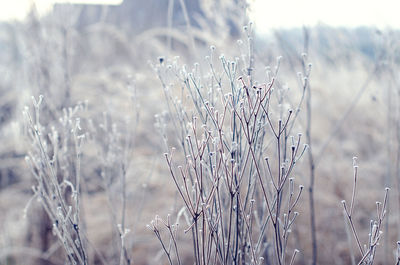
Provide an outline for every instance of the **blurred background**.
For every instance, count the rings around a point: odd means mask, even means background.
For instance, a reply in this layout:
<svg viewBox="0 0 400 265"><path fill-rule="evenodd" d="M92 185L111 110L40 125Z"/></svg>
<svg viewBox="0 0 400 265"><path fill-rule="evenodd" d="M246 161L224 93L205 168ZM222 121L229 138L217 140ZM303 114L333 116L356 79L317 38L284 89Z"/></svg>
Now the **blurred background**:
<svg viewBox="0 0 400 265"><path fill-rule="evenodd" d="M121 207L121 183L118 177L122 167L126 173L126 226L130 230L125 243L133 264L167 264L160 247L153 234L144 227L157 215L176 214L180 204L163 155L167 150L161 134L174 135L172 125L163 119L167 106L154 66L170 59L192 68L194 63L207 66L206 56L210 54L210 46L214 45L216 58L222 53L229 58L241 57L240 39L246 38L242 27L252 22L257 78L263 83L266 66L275 66L277 57L282 56L279 75L288 90L300 90L296 74L302 71L302 53L307 53L307 61L313 64L310 80L311 94L311 143L315 164L312 170L315 175L315 214L318 249L318 264L351 264L351 249L358 250L349 241L340 200L350 199L353 180L352 156L359 157L359 186L354 220L364 243L368 238L369 220L376 215L375 201L382 200L384 187L391 187L387 216L375 264L392 264L395 260L400 231L400 24L397 12L400 6L393 1L300 1L189 0L29 1L17 0L0 2L0 264L65 264L63 251L52 231L52 224L36 199L30 201L36 181L25 159L33 150L23 112L25 106L32 110L32 99L43 95L40 113L40 122L46 135L54 130L64 132L61 137L70 135L62 121L79 117L86 137L82 147L81 163L82 191L82 214L88 239L94 250L89 253L90 264L117 264L119 257L119 237L116 218ZM307 192L302 199L294 234L300 251L298 264L311 264L312 250ZM311 170L305 165L295 174L298 182L309 188ZM60 148L66 167L74 163L69 150ZM307 116L301 110L299 118L299 131L305 133ZM177 143L171 140L169 148ZM188 261L192 252L187 251Z"/></svg>

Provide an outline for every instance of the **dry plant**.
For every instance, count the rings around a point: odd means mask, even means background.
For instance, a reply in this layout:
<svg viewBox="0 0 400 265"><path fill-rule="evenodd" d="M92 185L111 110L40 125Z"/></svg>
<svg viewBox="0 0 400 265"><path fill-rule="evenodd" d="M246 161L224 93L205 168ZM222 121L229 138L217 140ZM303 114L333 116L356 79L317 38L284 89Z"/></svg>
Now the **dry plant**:
<svg viewBox="0 0 400 265"><path fill-rule="evenodd" d="M400 229L392 224L400 220L394 211L400 206L400 150L398 54L397 32L389 32L388 44L379 46L384 52L373 60L360 60L360 51L348 48L357 36L339 40L340 35L352 35L353 31L319 28L323 34L311 35L308 48L309 31L305 31L304 55L298 56L301 44L295 41L296 31L276 34L278 48L273 49L271 44L253 42L251 25L246 28L246 40L237 42L241 53L235 52L231 40L237 37L237 27L247 21L245 1L198 1L168 0L167 25L154 28L150 22L142 33L127 31L103 20L82 29L77 26L80 12L62 12L38 19L33 12L24 23L15 25L15 65L4 63L2 74L15 71L2 86L1 134L5 143L0 152L0 192L2 204L0 263L18 263L29 255L31 264L137 264L160 263L159 256L171 264L286 264L326 263L346 264L349 255L353 264L388 263L392 255L400 265L400 242L394 252L389 242L396 242ZM350 248L346 244L344 232L340 233L341 215L332 210L343 195L343 179L337 176L348 153L353 153L360 145L367 151L361 155L370 157L369 166L376 169L365 183L372 181L390 186L396 179L397 191L389 195L398 199L389 207L388 191L382 204L377 204L377 218L370 224L368 241L362 239L368 229L354 215L367 216L369 211L362 212L364 204L355 206L357 169L355 164L354 188L350 206L345 204L344 216ZM168 110L155 118L164 143L165 157L176 197L172 196L160 177L146 188L139 188L144 198L137 199L133 185L142 182L131 170L145 171L151 167L140 163L159 152L151 126L153 114L162 108L158 90L152 89L155 77L147 72L144 61L160 53L166 53L154 67L162 84ZM125 104L128 75L134 75L142 89L143 113L147 118L139 130L143 138L139 152L132 153L136 124ZM351 130L343 129L359 106L366 109L365 97L370 87L385 84L385 105L357 116L357 125L365 125L367 138L347 139ZM18 142L23 136L13 128L19 124L16 111L26 104L25 96L43 94L47 102L33 99L33 111L25 110L26 126L24 133L30 144L27 160L31 175L20 164L27 149L23 144L16 153L11 137ZM143 232L140 218L142 210L148 215L161 201L176 211L165 218L158 216L148 226L162 246L158 255L153 255L156 241ZM205 44L212 42L228 54L215 58L216 48L212 47L205 61L192 67L180 64L203 57ZM262 70L260 61L271 63L271 55L283 53L287 62ZM283 76L291 82L297 68L301 70L298 90L291 90L281 82ZM33 183L33 196L25 210L26 220L15 215L32 193L27 182ZM78 99L87 97L94 103L89 112L86 102L68 109ZM309 57L318 67L313 77L312 91L309 82L310 70ZM385 129L386 143L380 143L375 128ZM365 67L365 82L360 82L356 75ZM304 153L307 165L295 166ZM377 119L383 108L387 117L386 122ZM347 103L352 86L359 87ZM301 203L303 196L309 196L309 206ZM18 193L19 204L8 200ZM43 209L33 208L38 199ZM177 52L183 58L169 58ZM364 144L367 139L379 147ZM121 113L132 120L125 123ZM199 5L197 13L192 11L194 5ZM384 256L378 246L383 244ZM143 199L154 194L152 200ZM306 155L304 141L308 143Z"/></svg>
<svg viewBox="0 0 400 265"><path fill-rule="evenodd" d="M131 247L131 243L127 244L126 237L130 230L127 226L126 215L126 177L133 145L132 140L137 120L127 122L128 131L124 133L117 126L104 112L104 121L98 125L88 118L83 119L83 127L87 132L82 132L80 115L84 115L88 108L88 102L80 103L75 107L64 110L64 114L59 120L58 124L48 120L48 126L43 126L40 121L40 111L44 96L40 96L38 101L33 98L34 109L32 113L27 106L24 112L27 124L27 133L32 144L31 150L26 158L32 174L35 178L35 184L32 188L34 194L28 203L24 212L28 213L29 207L35 200L39 201L51 222L53 234L57 236L59 244L63 246L69 264L89 264L89 257L93 256L103 264L109 264L109 253L102 253L91 244L86 233L88 223L83 218L82 200L82 184L88 185L90 181L81 177L81 160L84 153L83 144L84 139L96 145L100 149L98 153L99 159L100 175L103 182L102 186L109 202L109 209L114 231L113 235L118 234L117 241L108 247L112 250L111 257L113 261L118 260L120 265L131 264L131 258L127 248ZM96 139L102 136L102 140ZM93 181L99 182L99 178Z"/></svg>
<svg viewBox="0 0 400 265"><path fill-rule="evenodd" d="M118 260L120 265L132 263L130 255L127 247L131 247L131 243L127 244L126 237L130 230L127 226L127 189L126 185L127 181L127 172L130 165L134 143L133 140L138 120L138 115L133 119L128 119L125 124L127 128L121 130L109 114L105 112L103 115L103 120L98 124L90 120L91 133L92 137L92 141L98 150L97 154L100 161L98 165L101 179L94 179L93 182L100 184L107 198L110 217L114 232L112 238L115 243L111 246L114 258ZM135 106L136 95L132 93L132 102L134 106L134 112L137 114ZM115 256L119 252L119 257ZM138 216L141 214L137 211Z"/></svg>
<svg viewBox="0 0 400 265"><path fill-rule="evenodd" d="M80 161L82 142L86 135L81 134L80 120L76 117L77 112L84 109L84 105L82 104L64 111L64 115L60 120L63 131L57 131L53 126L51 131L44 129L40 122L40 108L43 98L41 95L37 101L33 97L34 115L32 118L28 108L24 111L28 126L28 133L32 142L32 150L26 158L37 184L32 187L34 194L31 200L36 199L40 202L46 212L52 223L53 232L57 237L64 248L69 263L74 264L88 264L87 249L87 244L83 232L84 228L84 224L81 220L80 206L81 190Z"/></svg>
<svg viewBox="0 0 400 265"><path fill-rule="evenodd" d="M376 219L370 221L370 226L367 243L362 245L360 238L355 227L353 216L355 202L358 172L357 158L355 156L353 159L354 177L352 194L351 199L349 207L344 199L342 202L345 216L348 222L347 223L349 226L351 231L356 241L359 252L360 250L361 257L357 263L359 265L372 265L376 254L376 250L383 233L382 231L383 222L387 212L388 196L389 188L385 188L385 191L383 203L381 202L376 202L377 215ZM354 260L354 255L351 259ZM353 255L352 251L350 255Z"/></svg>
<svg viewBox="0 0 400 265"><path fill-rule="evenodd" d="M219 56L221 68L214 64L214 53L215 47L211 47L211 55L206 57L210 71L205 74L199 64L195 64L191 72L184 66L180 67L176 60L171 62L161 58L158 64L154 67L161 81L170 111L161 119L159 115L157 125L164 130L162 134L167 147L170 143L161 120L168 120L173 124L179 147L176 152L173 147L165 156L171 176L184 206L177 214L177 221L173 223L168 215L166 222L158 216L147 226L156 236L160 242L170 264L183 264L180 256L178 235L181 217L185 219L186 223L185 233L191 232L194 264L294 264L296 256L299 251L289 244L289 236L294 226L294 222L299 213L295 211L304 187L295 188L295 181L292 176L295 165L305 152L307 145L301 146L301 132L294 137L292 133L308 82L310 69L299 75L303 95L294 113L285 101L288 91L278 82L279 58L275 69L267 68L267 83L258 85L254 77L254 64L252 31L251 24L245 28L246 41L238 41L244 52L232 61L227 60L224 55ZM162 228L166 228L168 234L163 236ZM180 96L174 93L178 91Z"/></svg>

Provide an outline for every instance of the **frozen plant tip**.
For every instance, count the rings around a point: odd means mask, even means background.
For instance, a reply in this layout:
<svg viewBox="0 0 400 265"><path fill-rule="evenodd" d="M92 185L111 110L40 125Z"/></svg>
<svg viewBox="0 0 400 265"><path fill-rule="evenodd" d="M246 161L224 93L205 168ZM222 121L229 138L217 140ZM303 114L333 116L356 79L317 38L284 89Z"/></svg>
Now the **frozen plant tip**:
<svg viewBox="0 0 400 265"><path fill-rule="evenodd" d="M376 219L371 221L370 231L368 237L368 242L363 247L360 241L353 219L353 215L355 202L358 171L357 159L355 156L353 159L353 167L354 171L353 178L353 188L350 206L348 207L345 200L340 201L342 202L346 218L354 237L356 240L358 248L362 257L358 263L359 265L364 264L372 265L374 261L376 249L383 234L381 230L384 218L385 218L388 199L389 188L385 188L385 191L383 203L379 202L376 202L377 215Z"/></svg>

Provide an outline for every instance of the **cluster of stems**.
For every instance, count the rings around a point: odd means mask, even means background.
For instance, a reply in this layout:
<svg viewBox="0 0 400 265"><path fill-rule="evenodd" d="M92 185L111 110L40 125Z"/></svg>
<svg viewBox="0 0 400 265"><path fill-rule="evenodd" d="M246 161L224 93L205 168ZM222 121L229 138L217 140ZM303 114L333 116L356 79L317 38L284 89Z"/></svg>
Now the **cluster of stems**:
<svg viewBox="0 0 400 265"><path fill-rule="evenodd" d="M27 122L28 132L32 142L32 149L26 159L37 184L32 187L34 194L31 200L38 199L53 225L53 232L57 237L64 248L69 264L88 264L88 260L86 248L85 237L81 230L83 226L80 216L80 165L82 140L85 138L85 134L79 134L80 130L80 122L79 118L75 118L77 112L83 108L82 104L64 111L64 115L60 120L62 130L58 131L53 127L51 131L46 135L46 130L40 123L40 106L43 98L41 95L37 102L33 97L34 113L34 119L31 115L27 107L24 112ZM67 156L72 153L72 157Z"/></svg>
<svg viewBox="0 0 400 265"><path fill-rule="evenodd" d="M185 232L191 234L194 263L199 265L216 264L293 264L298 250L289 244L289 236L298 213L294 211L303 190L302 184L297 190L292 176L296 163L306 150L306 145L301 144L301 133L295 137L291 135L297 116L291 109L283 110L285 94L276 79L279 63L274 72L267 72L268 83L258 85L253 81L251 66L254 62L246 59L253 56L242 57L249 63L242 77L238 75L241 63L239 59L229 62L224 56L220 57L223 74L217 72L211 56L207 58L211 70L206 81L201 75L200 65L196 64L192 72L187 72L186 67L180 68L175 64L165 66L162 62L155 68L163 85L169 109L169 118L173 125L180 147L165 154L165 158L176 189L181 199L186 222ZM153 220L152 225L148 227L154 232L161 243L170 264L180 263L179 247L177 247L176 223L173 230L169 221L162 222L169 232L163 239L157 220ZM177 78L182 88L182 98L177 98L173 93L173 84L168 83L170 76ZM163 138L167 142L167 133L163 132ZM275 95L279 99L276 105Z"/></svg>
<svg viewBox="0 0 400 265"><path fill-rule="evenodd" d="M374 261L376 254L376 250L383 233L382 231L383 222L386 215L389 188L385 188L385 191L383 203L379 202L376 202L377 218L370 221L370 227L368 237L368 242L362 246L359 236L355 227L353 216L354 207L355 203L356 191L358 172L358 166L356 163L356 159L354 156L353 161L354 174L353 189L350 205L349 207L344 199L342 202L344 209L345 216L351 229L351 231L357 243L358 249L361 255L361 257L357 264L360 265L372 265Z"/></svg>

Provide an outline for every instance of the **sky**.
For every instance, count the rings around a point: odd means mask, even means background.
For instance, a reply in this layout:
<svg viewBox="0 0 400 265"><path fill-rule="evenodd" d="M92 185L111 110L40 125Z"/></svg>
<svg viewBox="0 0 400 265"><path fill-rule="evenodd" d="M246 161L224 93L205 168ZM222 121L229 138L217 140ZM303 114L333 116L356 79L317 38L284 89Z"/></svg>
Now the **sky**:
<svg viewBox="0 0 400 265"><path fill-rule="evenodd" d="M400 28L400 20L399 16L400 4L400 0L296 0L252 0L252 4L251 18L259 32L267 32L271 29L282 28L300 27L304 25L311 26L321 23L333 26L355 27L360 26L374 26L382 29L386 27ZM43 13L51 9L53 2L84 2L90 4L102 3L115 4L122 2L122 0L15 0L1 0L0 7L0 20L22 19L27 13L32 3L35 2L39 13Z"/></svg>
<svg viewBox="0 0 400 265"><path fill-rule="evenodd" d="M255 0L252 7L251 18L253 20L258 31L268 31L269 29L299 27L304 25L311 26L321 23L337 27L346 27L373 26L382 29L387 27L396 28L400 28L400 0L333 0L335 1L322 0Z"/></svg>
<svg viewBox="0 0 400 265"><path fill-rule="evenodd" d="M96 4L100 3L115 4L119 4L124 0L0 0L0 20L16 20L23 19L29 11L32 4L35 3L37 9L39 14L43 14L51 9L54 3L77 3Z"/></svg>

